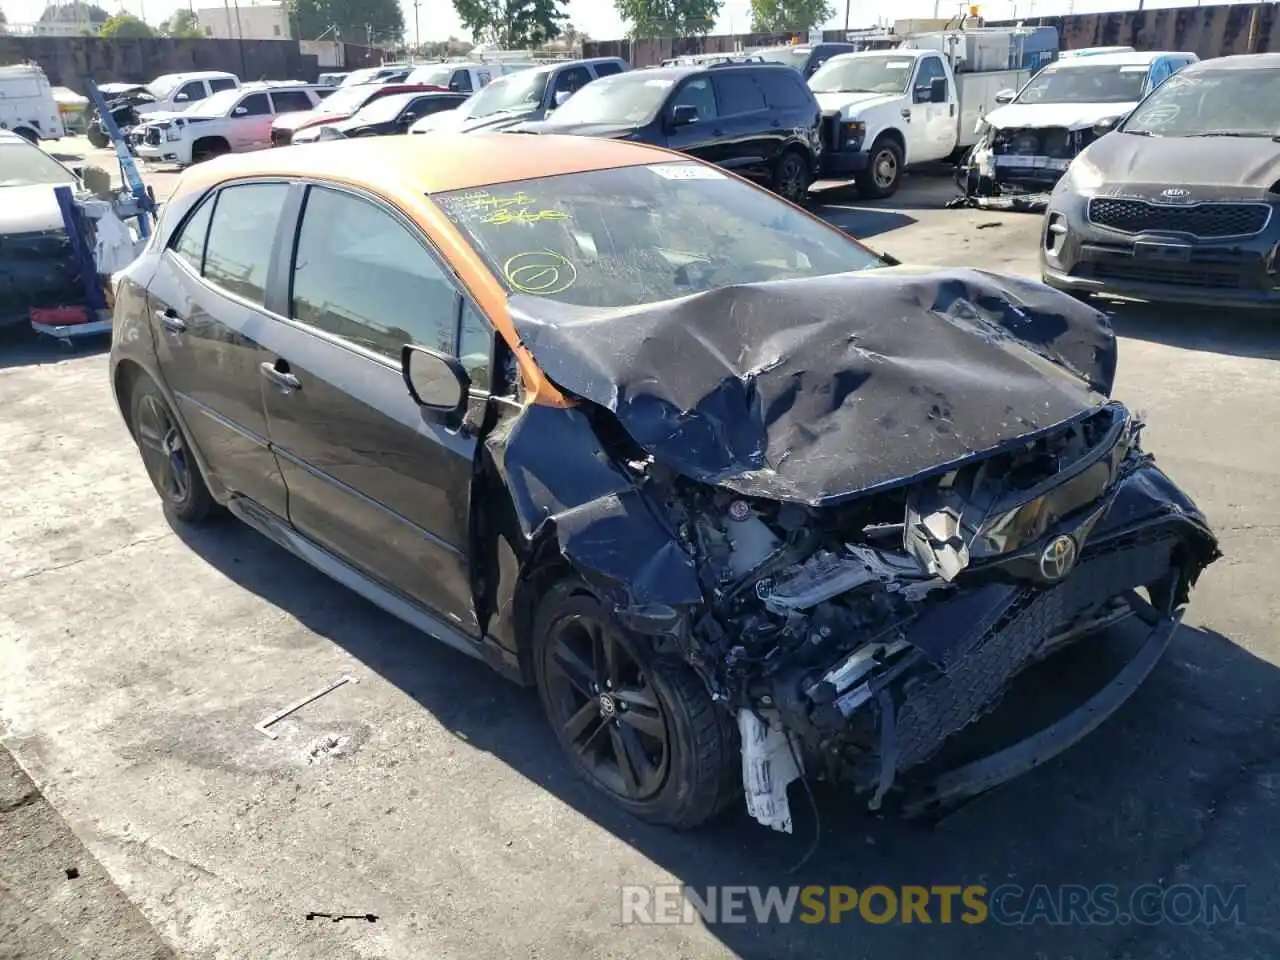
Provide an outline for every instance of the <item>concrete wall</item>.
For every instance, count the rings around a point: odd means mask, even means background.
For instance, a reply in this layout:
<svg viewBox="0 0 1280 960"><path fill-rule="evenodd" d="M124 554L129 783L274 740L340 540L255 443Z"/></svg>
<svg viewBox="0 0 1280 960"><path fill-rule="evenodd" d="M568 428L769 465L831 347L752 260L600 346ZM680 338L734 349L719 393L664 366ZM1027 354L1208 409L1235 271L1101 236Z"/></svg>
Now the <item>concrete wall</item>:
<svg viewBox="0 0 1280 960"><path fill-rule="evenodd" d="M196 16L202 33L215 39L291 39L288 13L282 3L255 4L245 3L234 6L219 6L196 8Z"/></svg>
<svg viewBox="0 0 1280 960"><path fill-rule="evenodd" d="M84 93L83 77L90 76L97 82L147 82L160 74L198 70L222 70L232 72L244 80L293 79L315 82L320 71L316 56L303 54L296 41L151 38L132 40L105 39L93 37L16 37L0 35L0 65L33 60L42 67L52 84ZM345 45L344 56L345 70L374 65L381 61L380 51L354 45Z"/></svg>
<svg viewBox="0 0 1280 960"><path fill-rule="evenodd" d="M1130 45L1141 50L1183 50L1197 53L1202 59L1251 52L1280 51L1280 4L1268 3L1190 7L1024 19L1026 25L1051 25L1058 28L1064 50L1093 46ZM733 51L740 44L743 48L789 42L787 35L741 34L691 38L597 41L584 42L583 57L621 56L637 67L652 65L672 56ZM824 33L827 41L844 40L844 31L838 30ZM986 26L1013 25L1009 22L987 22Z"/></svg>

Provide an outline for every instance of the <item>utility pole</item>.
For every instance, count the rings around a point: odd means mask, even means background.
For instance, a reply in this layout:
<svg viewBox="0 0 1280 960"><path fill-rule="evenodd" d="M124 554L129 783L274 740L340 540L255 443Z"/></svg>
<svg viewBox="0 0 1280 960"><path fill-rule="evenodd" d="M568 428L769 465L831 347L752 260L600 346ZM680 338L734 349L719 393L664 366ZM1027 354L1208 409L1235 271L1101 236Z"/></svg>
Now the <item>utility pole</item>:
<svg viewBox="0 0 1280 960"><path fill-rule="evenodd" d="M413 4L414 14L414 26L415 48L415 53L420 53L421 45L419 27L419 8L420 4L419 0L414 0Z"/></svg>
<svg viewBox="0 0 1280 960"><path fill-rule="evenodd" d="M849 30L850 26L851 0L846 0L846 4L844 20L844 28L846 32Z"/></svg>

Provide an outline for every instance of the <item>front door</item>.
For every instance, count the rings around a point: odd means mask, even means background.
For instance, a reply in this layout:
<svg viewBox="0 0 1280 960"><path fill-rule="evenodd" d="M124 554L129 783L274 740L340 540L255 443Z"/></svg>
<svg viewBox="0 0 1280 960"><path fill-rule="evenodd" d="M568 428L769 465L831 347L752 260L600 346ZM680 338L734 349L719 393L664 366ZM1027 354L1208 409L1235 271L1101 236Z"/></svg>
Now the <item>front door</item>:
<svg viewBox="0 0 1280 960"><path fill-rule="evenodd" d="M243 152L258 149L264 142L269 144L270 128L273 118L270 102L265 92L257 92L244 97L237 106L232 109L233 123L229 124L230 129L229 138L233 152Z"/></svg>
<svg viewBox="0 0 1280 960"><path fill-rule="evenodd" d="M268 322L263 307L272 277L273 248L289 185L280 181L231 185L204 200L173 237L148 288L152 326L161 376L176 400L178 411L217 482L230 491L250 498L283 518L287 514L283 481L268 446L259 367L264 358L257 339Z"/></svg>
<svg viewBox="0 0 1280 960"><path fill-rule="evenodd" d="M675 107L679 105L693 105L697 111L697 121L676 127L668 126L665 145L670 149L689 154L710 163L720 164L728 157L721 139L724 131L720 128L718 107L710 74L695 76L684 81L673 94L664 110L666 117L670 118Z"/></svg>
<svg viewBox="0 0 1280 960"><path fill-rule="evenodd" d="M946 81L947 75L939 56L926 56L921 58L912 85L913 101L923 98L923 102L913 103L913 117L907 154L913 162L938 160L949 155L956 146L955 134L958 124L951 101L954 91L948 90L943 102L931 102L930 97L933 81L940 78Z"/></svg>
<svg viewBox="0 0 1280 960"><path fill-rule="evenodd" d="M270 438L289 491L288 519L300 533L470 634L477 629L467 564L469 503L475 437L426 420L404 384L400 359L404 345L413 344L454 352L463 300L452 279L411 223L382 203L344 190L297 185L307 191L294 253L291 285L280 283L278 311L292 319L274 323L262 341L269 353L262 371Z"/></svg>

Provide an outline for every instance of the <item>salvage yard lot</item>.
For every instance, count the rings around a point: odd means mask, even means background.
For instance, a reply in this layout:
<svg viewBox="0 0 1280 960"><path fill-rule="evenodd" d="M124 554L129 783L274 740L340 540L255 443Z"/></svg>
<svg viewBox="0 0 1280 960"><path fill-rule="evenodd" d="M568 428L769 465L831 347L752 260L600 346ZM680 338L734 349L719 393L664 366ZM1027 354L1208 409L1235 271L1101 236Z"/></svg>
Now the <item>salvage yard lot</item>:
<svg viewBox="0 0 1280 960"><path fill-rule="evenodd" d="M180 957L845 957L1272 957L1280 953L1280 817L1280 605L1274 545L1280 532L1280 329L1267 318L1123 307L1114 316L1122 338L1117 395L1147 417L1146 447L1209 514L1226 555L1201 578L1184 627L1144 688L1096 734L1047 766L961 810L931 829L874 818L841 790L818 791L822 844L796 873L787 872L809 848L816 822L796 793L797 834L771 835L739 810L695 835L676 835L633 821L573 779L531 692L512 687L481 665L420 636L235 522L190 531L168 525L109 394L105 353L2 338L0 353L0 736L85 846ZM1246 912L1241 926L1028 926L898 923L871 925L852 912L838 925L621 926L621 886L678 883L707 885L1116 885L1246 885ZM939 209L952 190L945 180L916 179L890 204L863 205L826 194L822 214L903 261L1034 274L1039 217ZM355 679L274 726L280 739L267 740L253 726L282 707L346 674ZM377 922L306 920L310 911L377 916ZM147 176L162 198L173 177ZM1083 672L1106 654L1069 663Z"/></svg>

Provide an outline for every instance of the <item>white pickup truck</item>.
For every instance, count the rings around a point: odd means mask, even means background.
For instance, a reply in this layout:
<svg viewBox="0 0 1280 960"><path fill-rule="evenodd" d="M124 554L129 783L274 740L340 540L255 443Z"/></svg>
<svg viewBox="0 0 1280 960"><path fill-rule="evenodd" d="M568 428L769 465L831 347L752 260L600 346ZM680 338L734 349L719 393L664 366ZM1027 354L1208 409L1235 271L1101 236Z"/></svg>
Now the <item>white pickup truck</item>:
<svg viewBox="0 0 1280 960"><path fill-rule="evenodd" d="M1020 88L1033 72L1028 69L985 70L980 72L953 71L951 57L936 49L894 49L841 54L828 60L808 82L826 118L828 142L819 175L833 180L853 176L863 197L884 198L896 193L906 166L948 159L977 142L980 123L987 112L997 107L996 94L1004 90Z"/></svg>
<svg viewBox="0 0 1280 960"><path fill-rule="evenodd" d="M133 134L139 138L134 148L138 157L144 161L189 165L220 154L251 151L271 146L271 130L273 119L281 114L312 109L334 89L288 81L246 84L216 93L182 112L149 115Z"/></svg>

